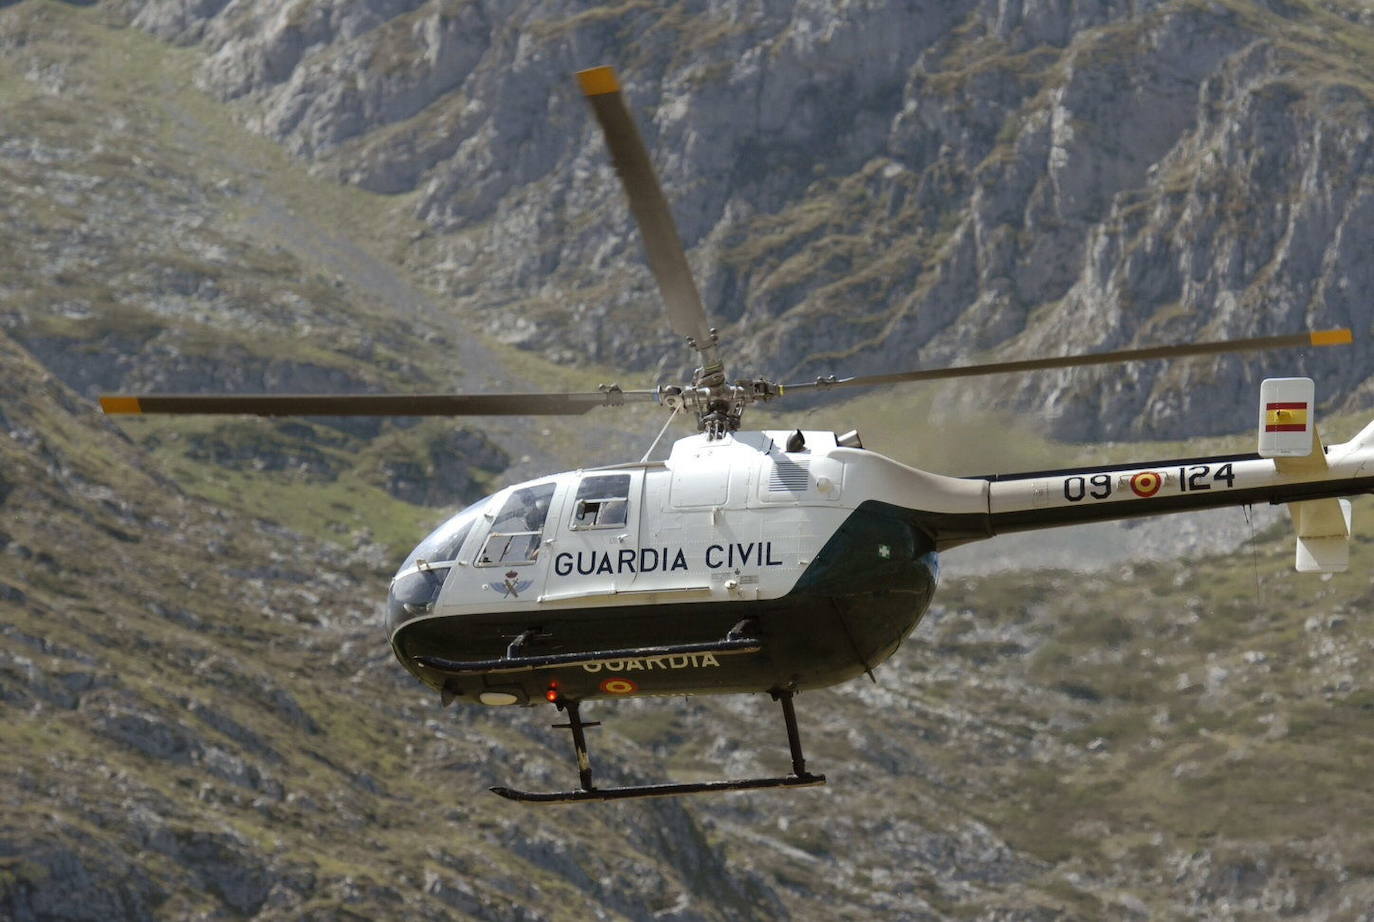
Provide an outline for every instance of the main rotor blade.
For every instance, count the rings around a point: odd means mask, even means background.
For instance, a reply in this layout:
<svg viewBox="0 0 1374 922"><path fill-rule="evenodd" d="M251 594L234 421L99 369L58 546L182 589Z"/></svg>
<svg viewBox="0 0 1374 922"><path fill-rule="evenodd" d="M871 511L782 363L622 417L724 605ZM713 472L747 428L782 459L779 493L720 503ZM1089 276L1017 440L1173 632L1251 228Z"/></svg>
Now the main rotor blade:
<svg viewBox="0 0 1374 922"><path fill-rule="evenodd" d="M783 392L810 389L827 389L831 387L861 387L903 382L931 380L1159 359L1211 354L1309 346L1329 346L1352 343L1352 335L1350 329L1334 329L1306 333L1128 350L1073 356L1025 360L845 378L823 378L813 382L783 386Z"/></svg>
<svg viewBox="0 0 1374 922"><path fill-rule="evenodd" d="M616 74L612 67L604 66L578 72L576 77L599 123L642 236L650 267L666 304L672 329L680 336L693 338L703 352L711 345L710 326L674 221L643 142L625 103Z"/></svg>
<svg viewBox="0 0 1374 922"><path fill-rule="evenodd" d="M658 400L656 391L622 391L613 388L598 392L551 394L431 395L186 395L164 394L142 395L106 395L99 399L105 414L187 414L285 416L488 416L521 415L578 415L600 406L618 406L625 402L649 402Z"/></svg>

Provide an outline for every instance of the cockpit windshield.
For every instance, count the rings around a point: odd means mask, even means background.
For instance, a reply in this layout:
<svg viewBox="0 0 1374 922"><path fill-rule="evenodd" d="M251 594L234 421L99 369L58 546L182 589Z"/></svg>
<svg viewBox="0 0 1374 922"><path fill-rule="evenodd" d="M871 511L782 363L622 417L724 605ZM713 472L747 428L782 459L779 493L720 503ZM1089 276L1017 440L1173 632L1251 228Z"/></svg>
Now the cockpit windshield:
<svg viewBox="0 0 1374 922"><path fill-rule="evenodd" d="M490 501L491 496L465 508L444 522L418 544L398 570L397 576L414 567L418 559L431 563L453 561L474 524Z"/></svg>
<svg viewBox="0 0 1374 922"><path fill-rule="evenodd" d="M405 622L430 613L447 576L464 543L489 502L489 498L469 506L440 525L411 552L394 577L389 592L387 611L387 630L393 631Z"/></svg>

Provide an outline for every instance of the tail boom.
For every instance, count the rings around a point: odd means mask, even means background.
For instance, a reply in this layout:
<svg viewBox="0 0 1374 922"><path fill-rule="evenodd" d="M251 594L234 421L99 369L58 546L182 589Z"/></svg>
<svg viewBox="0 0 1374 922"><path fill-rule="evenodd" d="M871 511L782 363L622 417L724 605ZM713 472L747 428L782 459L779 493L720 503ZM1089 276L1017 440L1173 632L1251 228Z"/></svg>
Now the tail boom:
<svg viewBox="0 0 1374 922"><path fill-rule="evenodd" d="M1266 379L1261 388L1257 453L1168 460L1124 465L995 476L988 479L986 532L992 534L1256 503L1288 504L1297 535L1295 566L1300 572L1335 572L1347 568L1351 530L1350 503L1345 497L1374 492L1374 422L1348 442L1328 448L1322 446L1313 418L1315 403L1312 380L1304 378Z"/></svg>
<svg viewBox="0 0 1374 922"><path fill-rule="evenodd" d="M1279 504L1374 493L1374 452L1350 452L1333 462L1333 457L1343 445L1328 452L1326 470L1300 473L1283 473L1276 461L1249 454L1168 460L1128 465L998 476L989 483L989 530L993 534L1257 503Z"/></svg>

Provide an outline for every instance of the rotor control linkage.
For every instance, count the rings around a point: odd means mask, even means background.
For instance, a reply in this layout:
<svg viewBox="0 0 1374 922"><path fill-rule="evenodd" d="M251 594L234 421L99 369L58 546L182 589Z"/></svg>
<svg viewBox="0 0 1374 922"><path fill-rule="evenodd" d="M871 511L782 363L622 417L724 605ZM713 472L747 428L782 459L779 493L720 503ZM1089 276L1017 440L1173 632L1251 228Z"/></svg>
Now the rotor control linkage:
<svg viewBox="0 0 1374 922"><path fill-rule="evenodd" d="M597 788L593 782L589 755L583 730L601 724L581 721L578 701L561 699L554 703L568 714L568 724L554 724L554 728L571 730L577 760L580 786L577 790L541 793L521 791L502 786L492 787L490 791L507 799L528 803L551 804L685 795L702 793L788 787L804 787L825 784L825 775L809 773L806 769L792 700L793 691L780 688L770 694L782 705L792 763L792 774L785 776L691 783L673 783Z"/></svg>

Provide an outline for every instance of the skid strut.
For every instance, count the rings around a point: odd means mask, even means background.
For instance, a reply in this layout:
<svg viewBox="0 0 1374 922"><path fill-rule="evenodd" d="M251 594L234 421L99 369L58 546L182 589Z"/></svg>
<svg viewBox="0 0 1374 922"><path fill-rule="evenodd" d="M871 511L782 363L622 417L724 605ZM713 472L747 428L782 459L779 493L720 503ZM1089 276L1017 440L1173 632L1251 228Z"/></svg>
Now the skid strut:
<svg viewBox="0 0 1374 922"><path fill-rule="evenodd" d="M671 783L600 788L594 785L584 729L599 726L599 722L583 722L580 717L579 702L575 700L558 700L557 706L568 713L568 723L553 726L571 731L578 768L580 788L572 791L538 793L521 791L506 787L492 787L491 791L507 799L530 803L565 803L651 797L673 796L721 791L732 791L787 787L804 787L825 784L825 776L807 772L792 701L793 692L788 689L772 692L772 697L781 703L792 762L792 774L785 776L691 783Z"/></svg>

